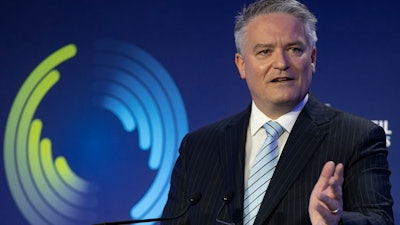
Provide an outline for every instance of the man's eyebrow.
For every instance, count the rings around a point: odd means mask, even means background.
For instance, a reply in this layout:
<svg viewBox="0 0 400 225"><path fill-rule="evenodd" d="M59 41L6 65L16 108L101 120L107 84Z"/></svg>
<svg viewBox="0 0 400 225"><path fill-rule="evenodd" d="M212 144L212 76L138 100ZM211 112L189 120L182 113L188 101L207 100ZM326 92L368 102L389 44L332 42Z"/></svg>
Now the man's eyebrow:
<svg viewBox="0 0 400 225"><path fill-rule="evenodd" d="M301 41L292 41L294 42L290 42L285 46L295 46L296 45L303 46L306 44Z"/></svg>
<svg viewBox="0 0 400 225"><path fill-rule="evenodd" d="M271 48L275 46L272 44L267 44L259 43L261 44L256 44L253 49L255 51L259 49L267 48Z"/></svg>
<svg viewBox="0 0 400 225"><path fill-rule="evenodd" d="M253 51L255 51L259 49L269 48L273 48L274 46L273 44L263 43L259 43L254 46ZM306 44L301 41L295 41L291 42L288 43L284 45L287 47L288 46L306 46L304 45Z"/></svg>

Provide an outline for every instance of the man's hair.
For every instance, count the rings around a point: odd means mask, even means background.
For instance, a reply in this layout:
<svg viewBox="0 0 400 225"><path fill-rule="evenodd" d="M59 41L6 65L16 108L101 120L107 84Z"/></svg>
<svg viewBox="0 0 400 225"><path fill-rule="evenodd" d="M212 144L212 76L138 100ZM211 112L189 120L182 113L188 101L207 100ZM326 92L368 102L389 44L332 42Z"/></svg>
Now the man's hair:
<svg viewBox="0 0 400 225"><path fill-rule="evenodd" d="M316 26L317 20L315 16L311 13L305 5L295 0L258 0L247 7L243 7L242 11L236 16L234 32L235 41L237 52L242 53L242 49L247 30L247 26L250 21L257 16L262 15L274 13L286 13L292 15L297 18L303 21L305 27L306 33L310 46L315 47L317 41Z"/></svg>

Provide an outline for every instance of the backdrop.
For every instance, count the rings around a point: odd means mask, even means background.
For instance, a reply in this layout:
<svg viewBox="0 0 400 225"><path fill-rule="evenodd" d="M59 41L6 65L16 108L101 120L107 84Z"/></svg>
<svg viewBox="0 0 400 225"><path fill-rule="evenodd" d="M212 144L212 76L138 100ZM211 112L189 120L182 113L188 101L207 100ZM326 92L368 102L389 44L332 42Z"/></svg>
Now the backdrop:
<svg viewBox="0 0 400 225"><path fill-rule="evenodd" d="M247 0L166 1L162 0L136 1L121 1L92 0L88 1L52 1L39 3L11 1L1 1L0 6L0 100L0 132L2 152L0 156L0 224L54 224L61 225L90 224L95 222L155 217L160 216L169 186L169 178L181 139L185 133L244 109L251 102L246 86L237 73L234 63L235 50L233 36L234 17ZM396 98L400 73L399 64L400 40L398 0L373 1L357 0L318 1L303 0L318 17L317 69L311 90L318 98L334 107L363 116L381 125L386 130L391 171L392 193L395 200L395 218L400 222L399 131L399 102Z"/></svg>

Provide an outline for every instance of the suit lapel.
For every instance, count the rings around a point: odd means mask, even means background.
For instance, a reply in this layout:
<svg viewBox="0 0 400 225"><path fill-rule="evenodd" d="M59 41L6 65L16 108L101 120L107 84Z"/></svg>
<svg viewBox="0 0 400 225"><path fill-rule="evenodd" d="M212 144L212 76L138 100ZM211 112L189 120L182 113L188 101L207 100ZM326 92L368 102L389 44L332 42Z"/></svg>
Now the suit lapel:
<svg viewBox="0 0 400 225"><path fill-rule="evenodd" d="M328 120L325 118L319 117L320 113L318 110L323 108L319 102L311 96L305 107L300 114L290 134L276 168L274 174L259 210L260 213L255 222L254 225L262 224L273 212L275 208L284 197L286 193L310 159L326 135L325 130L320 125Z"/></svg>

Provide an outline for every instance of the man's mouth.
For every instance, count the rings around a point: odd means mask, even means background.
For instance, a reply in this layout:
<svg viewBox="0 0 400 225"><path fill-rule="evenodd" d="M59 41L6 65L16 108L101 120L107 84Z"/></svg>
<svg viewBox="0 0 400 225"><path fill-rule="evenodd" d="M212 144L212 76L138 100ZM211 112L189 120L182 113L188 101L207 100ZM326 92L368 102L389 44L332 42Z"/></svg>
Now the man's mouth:
<svg viewBox="0 0 400 225"><path fill-rule="evenodd" d="M293 80L292 78L286 77L278 77L280 78L276 78L272 80L270 81L272 82L281 82Z"/></svg>

